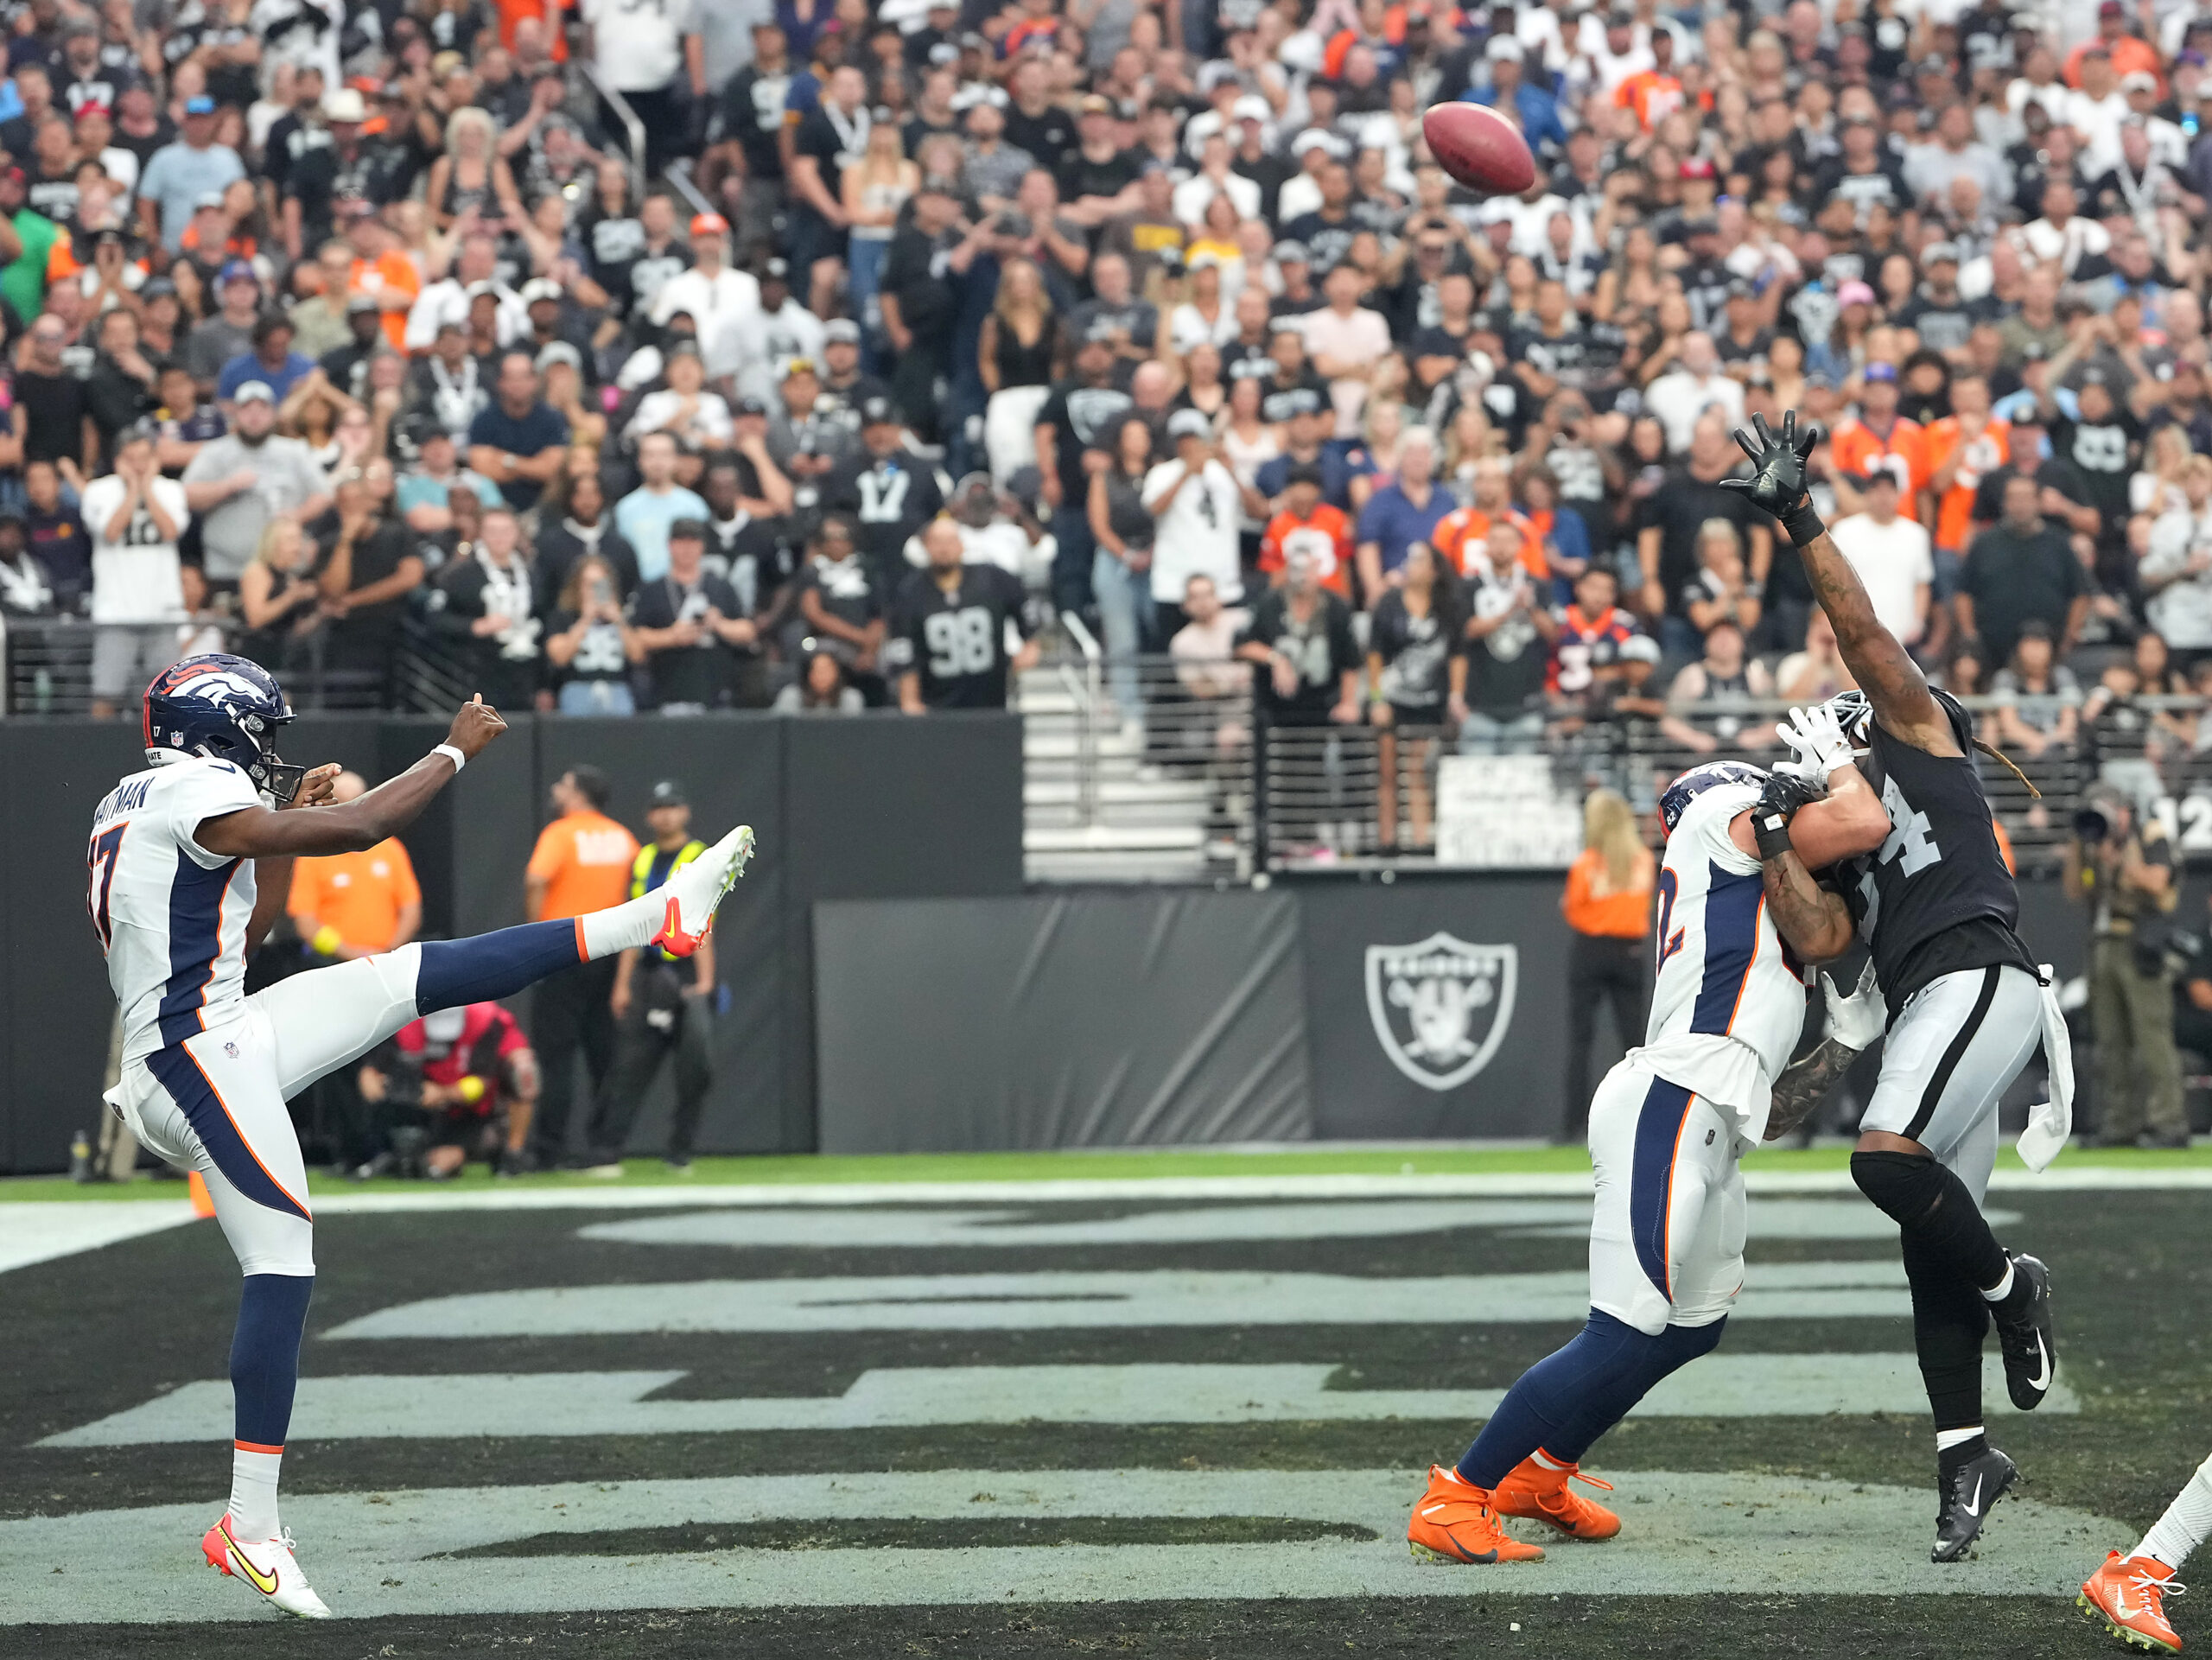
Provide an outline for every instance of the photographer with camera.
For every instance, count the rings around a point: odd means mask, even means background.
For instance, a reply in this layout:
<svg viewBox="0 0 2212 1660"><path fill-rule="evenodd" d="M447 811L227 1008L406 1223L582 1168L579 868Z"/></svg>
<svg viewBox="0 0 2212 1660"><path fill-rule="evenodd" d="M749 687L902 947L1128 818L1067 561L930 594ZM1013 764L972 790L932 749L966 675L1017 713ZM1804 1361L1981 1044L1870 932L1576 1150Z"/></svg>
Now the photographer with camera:
<svg viewBox="0 0 2212 1660"><path fill-rule="evenodd" d="M2139 823L2133 801L2119 788L2102 783L2088 792L2075 816L2074 834L2063 854L2067 894L2090 906L2094 936L2090 976L2090 1021L2097 1053L2101 1126L2095 1146L2136 1146L2147 1132L2153 1147L2185 1147L2189 1141L2175 1038L2171 974L2165 951L2178 889L2171 842L2156 823ZM2131 1088L2131 1057L2140 1077Z"/></svg>

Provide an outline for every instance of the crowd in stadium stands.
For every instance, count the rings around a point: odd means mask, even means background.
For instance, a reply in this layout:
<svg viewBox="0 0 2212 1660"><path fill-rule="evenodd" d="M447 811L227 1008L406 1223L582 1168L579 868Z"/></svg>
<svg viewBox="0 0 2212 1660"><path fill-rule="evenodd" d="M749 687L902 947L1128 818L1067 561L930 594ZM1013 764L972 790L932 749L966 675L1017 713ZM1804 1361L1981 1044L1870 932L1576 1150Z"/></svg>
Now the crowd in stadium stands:
<svg viewBox="0 0 2212 1660"><path fill-rule="evenodd" d="M0 102L0 604L7 617L86 617L95 708L127 710L152 669L219 631L283 674L388 697L401 654L429 650L503 706L582 712L998 704L1055 613L1092 619L1125 719L1144 718L1136 654L1172 652L1195 687L1234 653L1268 721L1445 726L1478 752L1626 716L1698 751L1758 747L1762 723L1725 718L1731 702L1833 691L1845 677L1794 551L1720 480L1744 465L1729 430L1753 412L1818 423L1815 499L1888 622L1945 685L2000 698L1989 735L2032 759L2142 693L2212 686L2212 420L2204 316L2212 136L2200 129L2212 11L2203 0L2058 0L2020 13L1988 0L1459 6L1430 0L12 0ZM1527 136L1539 166L1520 197L1477 200L1431 162L1421 111L1455 98L1491 105ZM2138 718L2160 743L2212 745L2212 722L2168 711Z"/></svg>

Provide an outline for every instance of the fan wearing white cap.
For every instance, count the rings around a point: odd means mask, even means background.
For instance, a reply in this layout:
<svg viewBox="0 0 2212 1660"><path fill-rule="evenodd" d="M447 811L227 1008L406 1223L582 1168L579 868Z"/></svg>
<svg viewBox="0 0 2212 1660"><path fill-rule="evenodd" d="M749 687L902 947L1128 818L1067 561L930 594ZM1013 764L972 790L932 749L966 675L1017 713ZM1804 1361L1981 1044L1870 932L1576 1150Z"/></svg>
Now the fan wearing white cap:
<svg viewBox="0 0 2212 1660"><path fill-rule="evenodd" d="M1151 593L1163 634L1171 639L1182 625L1181 604L1191 576L1211 577L1224 604L1235 604L1243 598L1239 534L1241 493L1234 475L1215 450L1211 419L1196 409L1184 409L1169 417L1166 433L1175 454L1148 471L1141 490L1143 505L1157 525L1151 568Z"/></svg>

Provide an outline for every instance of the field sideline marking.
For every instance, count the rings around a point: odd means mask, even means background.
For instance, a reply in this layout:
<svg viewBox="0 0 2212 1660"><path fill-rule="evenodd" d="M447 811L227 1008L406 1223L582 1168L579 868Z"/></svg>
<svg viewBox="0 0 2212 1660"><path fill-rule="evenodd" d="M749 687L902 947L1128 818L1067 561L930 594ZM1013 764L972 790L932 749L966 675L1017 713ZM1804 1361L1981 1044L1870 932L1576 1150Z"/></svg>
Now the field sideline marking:
<svg viewBox="0 0 2212 1660"><path fill-rule="evenodd" d="M1588 1173L1477 1174L1231 1176L819 1184L804 1187L764 1184L625 1186L614 1183L599 1188L435 1187L417 1193L316 1192L314 1203L318 1215L459 1210L634 1209L717 1205L773 1207L1011 1202L1208 1199L1417 1198L1588 1198L1592 1187ZM2063 1164L2041 1174L2000 1169L1991 1178L1990 1191L2009 1193L2212 1189L2212 1169L2128 1168L2085 1165L2070 1170ZM1746 1170L1747 1190L1758 1194L1857 1194L1848 1171L1788 1173Z"/></svg>
<svg viewBox="0 0 2212 1660"><path fill-rule="evenodd" d="M1421 1482L1415 1471L950 1471L572 1483L531 1486L286 1495L285 1515L318 1588L340 1618L646 1608L825 1606L1512 1594L1991 1594L2050 1597L2053 1631L2077 1632L2066 1598L2106 1548L2133 1536L2133 1530L2087 1513L2008 1497L1993 1514L1975 1561L1942 1568L1927 1561L1928 1498L1923 1490L1771 1475L1615 1472L1624 1530L1605 1546L1553 1549L1546 1561L1502 1570L1424 1568L1408 1559L1402 1530ZM0 1521L0 1624L267 1620L251 1593L208 1571L192 1542L213 1513L205 1503ZM452 1555L535 1536L788 1519L1047 1520L1062 1517L1270 1517L1366 1527L1375 1538L1292 1543L696 1550L487 1558ZM85 1562L129 1563L129 1573L79 1573Z"/></svg>

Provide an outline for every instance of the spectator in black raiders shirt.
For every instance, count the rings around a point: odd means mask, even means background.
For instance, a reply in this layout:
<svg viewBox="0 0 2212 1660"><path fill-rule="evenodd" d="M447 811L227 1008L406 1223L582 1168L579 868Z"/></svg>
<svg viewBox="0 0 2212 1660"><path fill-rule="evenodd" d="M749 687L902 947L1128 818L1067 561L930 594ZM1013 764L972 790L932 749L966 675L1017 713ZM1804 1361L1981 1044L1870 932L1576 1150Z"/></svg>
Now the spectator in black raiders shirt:
<svg viewBox="0 0 2212 1660"><path fill-rule="evenodd" d="M1058 184L1065 214L1081 226L1095 229L1110 218L1135 207L1140 158L1136 152L1122 149L1117 140L1113 101L1095 92L1084 98L1077 107L1077 145L1059 163Z"/></svg>
<svg viewBox="0 0 2212 1660"><path fill-rule="evenodd" d="M645 655L655 705L664 714L694 714L731 704L735 690L734 652L753 646L757 633L730 584L703 569L708 528L702 519L684 518L673 521L668 533L670 564L664 576L643 585L631 610L636 639Z"/></svg>
<svg viewBox="0 0 2212 1660"><path fill-rule="evenodd" d="M29 330L29 347L15 371L14 394L23 417L21 428L23 462L41 461L54 463L69 487L79 491L91 476L99 448L99 436L93 420L86 384L67 370L63 357L69 330L60 316L41 315Z"/></svg>
<svg viewBox="0 0 2212 1660"><path fill-rule="evenodd" d="M725 83L711 136L715 143L701 162L701 187L712 197L721 199L721 181L732 175L741 180L736 221L740 247L749 249L773 235L773 217L785 198L781 137L786 126L785 104L791 78L787 34L777 22L765 19L752 24L753 58Z"/></svg>
<svg viewBox="0 0 2212 1660"><path fill-rule="evenodd" d="M1024 588L1020 578L994 564L963 563L963 544L959 525L949 516L939 516L921 532L927 567L907 576L898 594L886 658L897 677L899 706L908 715L938 709L1004 709L1010 674L1026 671L1038 661L1040 641L1030 637L1010 660L1004 648L1008 625L1021 633Z"/></svg>
<svg viewBox="0 0 2212 1660"><path fill-rule="evenodd" d="M789 631L802 651L826 650L844 666L849 678L874 708L887 701L880 662L887 626L885 591L869 562L858 550L853 523L845 514L830 514L810 544L810 557L798 578L798 623Z"/></svg>
<svg viewBox="0 0 2212 1660"><path fill-rule="evenodd" d="M549 678L556 685L556 706L562 714L629 716L636 711L630 677L632 665L645 659L645 647L624 610L614 571L604 557L587 553L574 562L546 619L544 645Z"/></svg>
<svg viewBox="0 0 2212 1660"><path fill-rule="evenodd" d="M541 502L537 542L536 578L542 604L552 604L565 588L577 561L587 557L601 558L613 574L619 599L626 603L636 594L641 581L636 551L614 527L603 480L596 469L571 473L564 469Z"/></svg>
<svg viewBox="0 0 2212 1660"><path fill-rule="evenodd" d="M1765 371L1774 334L1765 325L1756 287L1747 280L1737 277L1728 284L1724 314L1713 334L1713 346L1721 363L1729 372L1745 380Z"/></svg>
<svg viewBox="0 0 2212 1660"><path fill-rule="evenodd" d="M512 709L532 708L538 681L542 622L537 615L530 568L519 551L519 526L513 511L503 505L483 510L478 540L448 561L430 595L432 627L448 639L467 665L469 684L496 706Z"/></svg>
<svg viewBox="0 0 2212 1660"><path fill-rule="evenodd" d="M1857 111L1839 118L1842 154L1823 164L1815 175L1811 196L1817 201L1845 201L1859 215L1876 204L1900 211L1911 200L1904 182L1901 163L1884 148L1872 117Z"/></svg>
<svg viewBox="0 0 2212 1660"><path fill-rule="evenodd" d="M968 272L990 238L988 219L960 232L962 205L949 186L926 177L912 200L910 223L893 238L881 270L880 304L885 330L899 356L892 377L893 396L907 422L925 439L933 438L939 429L938 388L951 369L954 328Z"/></svg>
<svg viewBox="0 0 2212 1660"><path fill-rule="evenodd" d="M2094 366L2075 377L2079 385L2070 392L2064 384L2078 357L2112 338L2112 322L2108 317L2091 315L2075 320L2066 345L2048 364L2040 401L2050 426L2053 455L2071 462L2085 482L2087 503L2097 510L2100 524L2094 529L2101 551L2117 551L2123 544L2130 510L2129 481L2142 448L2143 423L2120 403L2106 370Z"/></svg>
<svg viewBox="0 0 2212 1660"><path fill-rule="evenodd" d="M852 514L858 523L860 548L887 586L905 572L904 550L908 539L944 507L944 497L932 467L906 448L906 434L894 407L880 399L870 401L861 410L861 451L831 472L822 493L825 506Z"/></svg>
<svg viewBox="0 0 2212 1660"><path fill-rule="evenodd" d="M379 687L388 680L404 605L425 579L424 564L405 525L391 513L391 463L378 455L359 469L351 469L336 482L334 506L304 527L323 554L318 578L327 609L333 614L330 667L375 677Z"/></svg>
<svg viewBox="0 0 2212 1660"><path fill-rule="evenodd" d="M1034 431L1043 502L1057 545L1053 577L1054 602L1062 609L1078 609L1091 598L1090 572L1096 548L1087 514L1089 474L1084 463L1085 450L1103 448L1119 426L1121 417L1134 407L1130 395L1113 383L1118 326L1097 316L1077 337L1074 378L1054 386L1039 412Z"/></svg>
<svg viewBox="0 0 2212 1660"><path fill-rule="evenodd" d="M862 339L860 326L849 318L835 318L824 324L822 364L813 410L817 420L835 418L856 441L861 429L861 407L872 399L891 398L889 385L861 369Z"/></svg>
<svg viewBox="0 0 2212 1660"><path fill-rule="evenodd" d="M1092 262L1090 272L1094 296L1072 308L1066 323L1069 338L1081 343L1103 327L1113 350L1109 367L1126 371L1151 358L1155 350L1160 321L1157 307L1134 294L1129 264L1120 253L1103 252Z"/></svg>
<svg viewBox="0 0 2212 1660"><path fill-rule="evenodd" d="M1253 665L1256 708L1271 724L1281 726L1353 725L1360 722L1359 673L1363 665L1346 603L1319 582L1316 561L1306 548L1287 549L1283 584L1263 592L1236 648L1236 656Z"/></svg>

